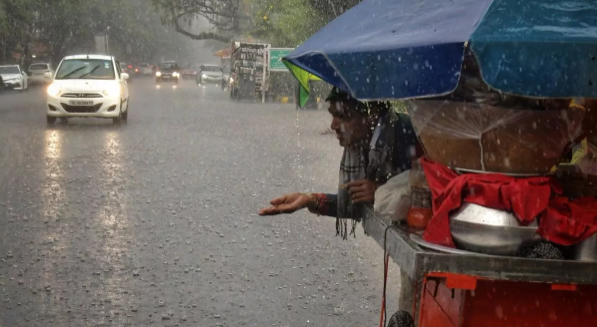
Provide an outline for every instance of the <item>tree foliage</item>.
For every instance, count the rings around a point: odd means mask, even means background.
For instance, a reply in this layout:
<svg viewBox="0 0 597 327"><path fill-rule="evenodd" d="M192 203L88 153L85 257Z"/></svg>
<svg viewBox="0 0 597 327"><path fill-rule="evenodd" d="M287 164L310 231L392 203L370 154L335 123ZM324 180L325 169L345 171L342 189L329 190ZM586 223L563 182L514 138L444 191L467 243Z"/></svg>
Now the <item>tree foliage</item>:
<svg viewBox="0 0 597 327"><path fill-rule="evenodd" d="M241 38L248 36L268 41L276 46L294 47L301 43L326 24L362 0L151 0L162 14L164 23L174 26L177 32L196 40L212 39L225 42L229 41L232 37ZM207 20L213 27L208 31L193 31L191 27L194 20L200 18Z"/></svg>
<svg viewBox="0 0 597 327"><path fill-rule="evenodd" d="M196 40L205 40L209 39L227 42L231 37L224 35L238 30L240 26L241 12L244 7L242 0L152 0L153 4L161 12L163 22L174 27L176 31L186 36ZM190 30L193 21L202 18L213 26L213 31L205 31L195 32Z"/></svg>
<svg viewBox="0 0 597 327"><path fill-rule="evenodd" d="M55 63L71 51L95 51L94 36L99 33L107 33L109 37L110 49L123 56L128 48L132 50L132 55L142 60L149 60L161 50L182 47L182 38L173 30L162 26L159 13L144 0L0 0L0 60L6 61L14 51L27 55L27 44L32 41L44 43L51 49L51 58Z"/></svg>
<svg viewBox="0 0 597 327"><path fill-rule="evenodd" d="M253 30L250 32L259 36L259 37L267 39L276 46L287 47L296 47L332 20L363 0L256 0L253 9Z"/></svg>
<svg viewBox="0 0 597 327"><path fill-rule="evenodd" d="M363 0L308 0L312 7L319 13L322 20L327 23L362 1Z"/></svg>
<svg viewBox="0 0 597 327"><path fill-rule="evenodd" d="M323 26L322 20L318 17L318 12L310 5L308 0L261 0L254 6L253 25L251 33L257 37L268 40L278 47L295 47L303 42Z"/></svg>

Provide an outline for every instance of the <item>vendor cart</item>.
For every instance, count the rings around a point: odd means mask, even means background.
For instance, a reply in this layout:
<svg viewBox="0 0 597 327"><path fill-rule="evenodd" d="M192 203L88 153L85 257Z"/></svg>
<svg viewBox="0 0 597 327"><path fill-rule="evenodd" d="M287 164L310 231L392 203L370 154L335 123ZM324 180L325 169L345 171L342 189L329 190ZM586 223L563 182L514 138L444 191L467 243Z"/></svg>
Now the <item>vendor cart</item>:
<svg viewBox="0 0 597 327"><path fill-rule="evenodd" d="M418 327L454 327L541 326L545 327L578 326L597 326L597 262L549 260L457 253L453 254L424 249L416 241L419 235L405 224L395 224L378 216L369 209L362 223L367 234L372 236L409 278L415 291L412 311Z"/></svg>
<svg viewBox="0 0 597 327"><path fill-rule="evenodd" d="M433 173L457 167L460 171L444 172L436 177L432 217L426 227L426 241L447 246L442 249L424 241L417 231L409 229L404 223L395 225L368 210L363 220L365 231L380 244L401 269L414 293L411 312L418 327L569 326L597 326L597 262L533 259L520 256L494 256L456 250L450 236L450 214L466 202L508 212L523 226L539 220L542 233L561 233L566 239L538 233L542 239L565 246L575 245L596 232L597 218L593 207L575 201L576 213L559 211L577 199L562 195L552 198L552 180L547 176L576 137L587 110L568 102L572 99L597 99L597 91L594 81L597 71L595 51L597 38L588 32L597 28L597 2L582 0L564 6L555 1L484 0L423 1L365 0L325 26L282 60L300 83L301 105L305 104L310 91L309 78L315 76L362 101L413 100L408 112L427 156L441 167ZM494 174L488 179L471 177L475 174ZM454 183L457 173L467 176ZM469 190L464 188L470 181L476 185ZM500 187L508 182L517 187Z"/></svg>

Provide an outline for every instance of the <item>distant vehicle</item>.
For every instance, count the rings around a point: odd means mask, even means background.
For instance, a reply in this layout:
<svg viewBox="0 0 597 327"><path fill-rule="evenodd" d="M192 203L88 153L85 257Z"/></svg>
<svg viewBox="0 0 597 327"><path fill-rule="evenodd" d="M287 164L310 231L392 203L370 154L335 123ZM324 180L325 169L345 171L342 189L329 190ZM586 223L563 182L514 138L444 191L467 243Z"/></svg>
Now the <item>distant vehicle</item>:
<svg viewBox="0 0 597 327"><path fill-rule="evenodd" d="M127 73L122 72L121 66L114 57L103 55L77 55L65 57L61 62L53 79L49 72L43 76L52 81L47 90L47 123L51 125L59 118L64 119L75 117L111 118L115 124L128 120L129 104L129 93L126 81L129 77Z"/></svg>
<svg viewBox="0 0 597 327"><path fill-rule="evenodd" d="M231 98L238 101L244 99L254 99L262 96L263 91L267 92L265 89L269 82L264 79L268 77L267 66L264 68L263 64L267 57L268 49L272 45L261 43L253 43L233 41L231 44L231 55L230 59L231 75L229 79L230 82L228 87Z"/></svg>
<svg viewBox="0 0 597 327"><path fill-rule="evenodd" d="M198 69L197 66L193 65L188 67L182 71L182 75L183 79L188 79L195 78L197 74Z"/></svg>
<svg viewBox="0 0 597 327"><path fill-rule="evenodd" d="M221 84L223 79L223 73L222 69L219 65L209 64L204 64L199 67L197 72L196 79L197 85L208 84L208 83L217 84Z"/></svg>
<svg viewBox="0 0 597 327"><path fill-rule="evenodd" d="M0 75L2 78L5 88L19 90L26 90L28 87L28 77L25 71L21 70L20 65L4 65L0 67Z"/></svg>
<svg viewBox="0 0 597 327"><path fill-rule="evenodd" d="M176 61L162 61L159 65L157 70L155 74L156 78L156 84L159 84L164 81L171 81L176 84L178 84L180 76L180 67Z"/></svg>
<svg viewBox="0 0 597 327"><path fill-rule="evenodd" d="M132 65L128 65L125 63L120 63L120 68L123 73L127 73L129 76L128 80L127 81L128 83L132 83L133 80L132 79L133 72L132 71Z"/></svg>
<svg viewBox="0 0 597 327"><path fill-rule="evenodd" d="M141 67L140 69L139 65L128 65L129 69L133 75L137 76L141 75Z"/></svg>
<svg viewBox="0 0 597 327"><path fill-rule="evenodd" d="M146 63L142 63L140 64L139 65L140 69L143 76L149 76L153 75L153 70L150 64Z"/></svg>
<svg viewBox="0 0 597 327"><path fill-rule="evenodd" d="M28 70L29 72L29 84L33 85L34 84L45 84L49 83L49 80L44 78L45 73L49 73L54 74L54 70L51 64L47 63L35 63L30 65Z"/></svg>

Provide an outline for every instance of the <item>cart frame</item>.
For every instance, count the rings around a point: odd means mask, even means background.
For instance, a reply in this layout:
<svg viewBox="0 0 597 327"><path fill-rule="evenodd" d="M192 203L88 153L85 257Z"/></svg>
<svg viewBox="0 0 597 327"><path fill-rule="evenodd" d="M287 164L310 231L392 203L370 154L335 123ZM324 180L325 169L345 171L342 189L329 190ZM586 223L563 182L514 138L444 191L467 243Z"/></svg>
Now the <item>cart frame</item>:
<svg viewBox="0 0 597 327"><path fill-rule="evenodd" d="M469 326L471 321L485 318L479 310L495 310L487 306L508 301L514 305L523 306L525 302L518 303L518 298L512 295L526 288L540 299L549 299L542 302L543 310L549 311L574 312L580 303L590 302L586 298L597 298L597 262L562 260L529 259L517 257L495 256L472 254L450 254L428 251L423 249L410 239L410 234L416 232L404 224L396 224L377 215L367 207L363 221L364 232L373 238L384 249L414 285L413 304L414 319L420 327L436 326ZM595 307L575 318L575 324L584 322L586 326L597 326L597 300ZM503 297L492 302L482 295L483 290L487 290L488 283L501 290L505 290ZM529 317L517 317L526 322L537 322L537 313L528 313ZM494 321L483 320L483 326L502 326L498 319ZM476 298L475 291L479 287Z"/></svg>

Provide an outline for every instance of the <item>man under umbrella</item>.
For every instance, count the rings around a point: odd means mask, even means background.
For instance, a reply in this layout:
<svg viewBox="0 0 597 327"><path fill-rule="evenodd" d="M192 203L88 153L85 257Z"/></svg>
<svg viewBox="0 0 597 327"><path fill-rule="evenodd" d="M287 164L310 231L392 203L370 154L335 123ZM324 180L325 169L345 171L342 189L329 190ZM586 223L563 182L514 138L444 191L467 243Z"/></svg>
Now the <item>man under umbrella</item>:
<svg viewBox="0 0 597 327"><path fill-rule="evenodd" d="M332 116L331 128L335 133L344 151L340 167L338 194L306 193L292 193L286 194L271 201L271 207L260 210L260 215L275 215L292 213L303 208L320 215L336 217L337 234L345 238L350 234L354 234L356 223L362 218L364 205L373 205L375 190L390 178L411 168L411 159L422 151L408 115L397 114L387 102L376 102L364 103L355 99L345 92L334 88L326 100L329 104L328 110ZM349 233L347 226L348 219L354 222Z"/></svg>

